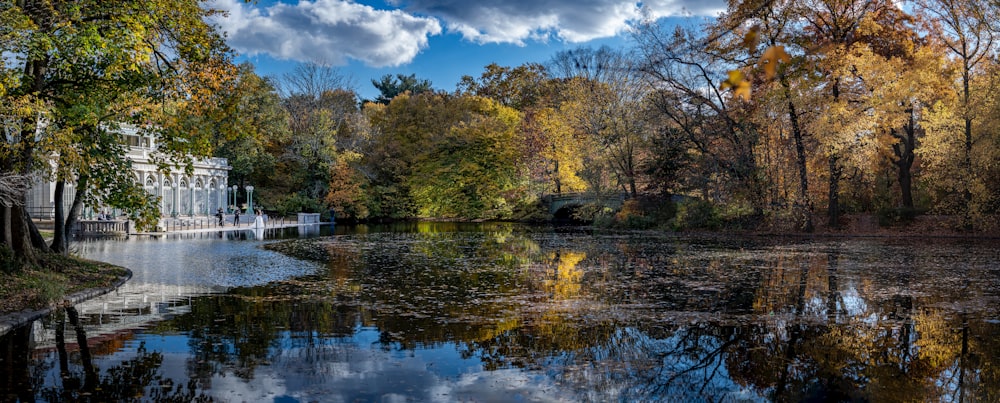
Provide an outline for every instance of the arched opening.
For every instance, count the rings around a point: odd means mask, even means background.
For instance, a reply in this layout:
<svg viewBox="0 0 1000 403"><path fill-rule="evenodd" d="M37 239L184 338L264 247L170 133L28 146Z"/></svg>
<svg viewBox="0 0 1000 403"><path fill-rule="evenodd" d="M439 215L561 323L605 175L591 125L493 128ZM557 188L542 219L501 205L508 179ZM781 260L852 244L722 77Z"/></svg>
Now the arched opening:
<svg viewBox="0 0 1000 403"><path fill-rule="evenodd" d="M574 224L579 223L585 223L585 221L578 219L578 211L581 206L576 204L568 204L559 208L553 215L552 222L559 223L570 223Z"/></svg>

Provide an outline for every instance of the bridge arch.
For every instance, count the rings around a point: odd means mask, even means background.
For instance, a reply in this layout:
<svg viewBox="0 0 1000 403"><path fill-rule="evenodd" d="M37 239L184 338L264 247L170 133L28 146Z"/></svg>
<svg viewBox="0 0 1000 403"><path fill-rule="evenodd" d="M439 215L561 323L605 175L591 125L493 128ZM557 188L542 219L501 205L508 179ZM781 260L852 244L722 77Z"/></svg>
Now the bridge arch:
<svg viewBox="0 0 1000 403"><path fill-rule="evenodd" d="M543 202L552 218L557 220L566 219L572 219L573 213L580 208L589 204L599 204L616 210L620 208L627 197L626 193L605 194L585 193L564 193L545 196Z"/></svg>

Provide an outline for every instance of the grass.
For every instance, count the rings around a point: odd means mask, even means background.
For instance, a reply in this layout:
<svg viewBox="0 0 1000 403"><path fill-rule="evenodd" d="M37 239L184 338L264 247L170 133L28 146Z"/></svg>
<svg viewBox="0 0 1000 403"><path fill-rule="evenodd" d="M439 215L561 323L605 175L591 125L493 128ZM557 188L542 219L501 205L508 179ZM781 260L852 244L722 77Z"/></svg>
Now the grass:
<svg viewBox="0 0 1000 403"><path fill-rule="evenodd" d="M20 311L28 309L32 310L45 308L59 302L67 295L87 289L109 287L115 284L120 278L128 273L126 269L108 264L54 254L42 254L36 264L23 264L12 260L9 254L4 253L0 265L7 270L0 271L0 314Z"/></svg>

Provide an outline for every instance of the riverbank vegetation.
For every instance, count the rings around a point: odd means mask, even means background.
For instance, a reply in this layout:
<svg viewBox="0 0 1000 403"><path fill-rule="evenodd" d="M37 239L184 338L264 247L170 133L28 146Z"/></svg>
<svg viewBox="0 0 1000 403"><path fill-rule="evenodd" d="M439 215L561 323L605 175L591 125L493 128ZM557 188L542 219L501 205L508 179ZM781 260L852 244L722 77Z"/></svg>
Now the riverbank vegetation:
<svg viewBox="0 0 1000 403"><path fill-rule="evenodd" d="M926 215L948 216L949 231L995 231L1000 203L1000 101L994 2L919 0L902 8L892 1L821 0L731 2L727 11L715 19L667 25L636 21L628 48L578 48L557 53L550 59L517 66L489 65L464 77L452 91L412 75L387 75L371 82L381 94L373 100L359 100L354 83L332 67L309 64L281 77L258 77L251 65L233 65L235 54L205 18L218 12L192 0L142 0L125 13L108 3L17 2L0 14L0 47L11 56L0 61L0 109L7 141L0 143L1 243L30 262L38 252L67 252L68 232L86 201L126 210L141 227L157 222L157 200L129 173L129 160L116 130L123 124L158 134L160 167L185 166L193 157L224 156L232 166L229 183L237 185L242 200L244 185L254 185L255 205L282 215L296 212L333 213L340 222L424 218L462 220L535 220L552 218L545 197L552 194L615 195L625 203L610 205L581 203L569 217L596 224L665 229L728 228L799 233L849 227L850 217L876 217L879 223L904 223ZM57 181L55 199L74 201L56 209L54 240L46 244L23 207L26 179L35 174Z"/></svg>
<svg viewBox="0 0 1000 403"><path fill-rule="evenodd" d="M945 226L937 231L973 233L997 229L1000 200L1000 127L995 120L1000 103L996 91L1000 68L991 39L999 32L986 16L995 12L987 2L918 2L904 10L887 1L869 2L828 0L808 2L763 2L759 8L737 2L721 18L703 23L669 28L653 23L635 25L632 49L582 48L557 53L552 59L518 66L488 65L480 74L466 76L454 91L438 90L415 76L386 76L372 83L382 92L376 100L355 103L353 92L333 69L308 65L291 75L267 79L254 96L270 98L268 116L285 116L266 137L243 137L238 149L254 149L259 153L233 172L236 182L256 183L261 204L281 212L334 210L338 220L374 220L418 218L529 220L551 218L543 202L544 195L569 193L620 194L627 200L622 206L584 205L575 208L573 218L601 225L670 229L732 229L783 232L850 231L858 227L895 228L924 220Z"/></svg>

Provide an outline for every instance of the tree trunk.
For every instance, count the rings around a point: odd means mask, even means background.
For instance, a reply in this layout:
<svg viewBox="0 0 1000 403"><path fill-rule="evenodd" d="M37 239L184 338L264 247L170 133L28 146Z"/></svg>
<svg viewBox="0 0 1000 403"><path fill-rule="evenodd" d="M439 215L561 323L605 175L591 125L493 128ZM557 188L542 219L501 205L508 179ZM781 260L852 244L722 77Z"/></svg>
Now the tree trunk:
<svg viewBox="0 0 1000 403"><path fill-rule="evenodd" d="M785 99L787 103L793 138L795 143L796 161L799 177L799 192L796 210L802 214L801 229L806 232L813 232L813 226L811 212L811 203L808 191L808 178L807 163L802 129L799 124L796 109L792 99L790 87L786 79L783 75L780 80L784 90Z"/></svg>
<svg viewBox="0 0 1000 403"><path fill-rule="evenodd" d="M68 252L69 241L72 235L72 231L78 220L82 207L83 194L87 181L86 177L82 177L78 180L73 200L70 210L66 211L62 202L65 189L65 181L61 181L57 182L55 196L56 200L55 209L56 215L54 226L55 236L49 248L54 252L66 254Z"/></svg>
<svg viewBox="0 0 1000 403"><path fill-rule="evenodd" d="M66 222L65 226L67 245L68 245L73 230L78 222L83 206L84 195L88 181L88 177L83 176L78 180L72 205L66 217Z"/></svg>
<svg viewBox="0 0 1000 403"><path fill-rule="evenodd" d="M900 168L898 174L898 178L901 189L901 207L913 210L914 206L912 195L912 176L909 169Z"/></svg>
<svg viewBox="0 0 1000 403"><path fill-rule="evenodd" d="M10 207L6 206L0 205L0 244L10 246L11 234L11 223L9 218L10 216Z"/></svg>
<svg viewBox="0 0 1000 403"><path fill-rule="evenodd" d="M36 256L35 251L31 241L30 234L26 218L27 216L22 206L11 206L8 210L8 217L10 224L10 237L8 240L8 244L15 255L29 262L36 261Z"/></svg>
<svg viewBox="0 0 1000 403"><path fill-rule="evenodd" d="M54 196L54 221L53 226L54 234L53 239L50 245L50 249L54 252L63 254L67 254L67 230L65 229L64 210L63 199L64 201L65 184L65 180L58 180L55 185Z"/></svg>
<svg viewBox="0 0 1000 403"><path fill-rule="evenodd" d="M899 141L892 146L897 159L894 162L897 167L897 177L900 186L901 194L900 206L904 208L910 209L914 208L912 193L912 167L914 160L914 156L916 131L914 115L914 111L910 108L909 113L909 122L903 128L902 134L893 129L889 132Z"/></svg>
<svg viewBox="0 0 1000 403"><path fill-rule="evenodd" d="M43 237L32 219L25 209L22 209L23 219L28 230L29 239L30 239L32 247L43 252L51 252Z"/></svg>
<svg viewBox="0 0 1000 403"><path fill-rule="evenodd" d="M829 185L828 204L827 211L829 220L828 224L830 228L839 228L840 211L839 206L839 181L843 171L839 165L839 159L836 154L831 154L829 158L829 172L830 170Z"/></svg>
<svg viewBox="0 0 1000 403"><path fill-rule="evenodd" d="M827 212L829 221L828 224L830 228L839 228L839 221L841 212L839 206L839 184L842 173L842 169L839 164L839 151L834 147L830 147L829 166L829 188ZM840 83L839 77L833 80L832 92L834 104L839 101L840 91L839 87Z"/></svg>

